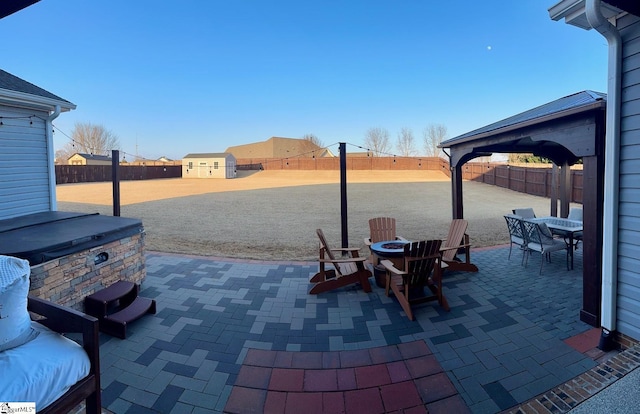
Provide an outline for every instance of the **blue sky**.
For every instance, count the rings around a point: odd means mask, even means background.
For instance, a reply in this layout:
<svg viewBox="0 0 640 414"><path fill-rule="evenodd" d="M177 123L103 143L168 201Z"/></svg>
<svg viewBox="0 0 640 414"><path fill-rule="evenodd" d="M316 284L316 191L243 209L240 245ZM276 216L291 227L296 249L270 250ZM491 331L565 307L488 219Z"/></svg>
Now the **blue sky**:
<svg viewBox="0 0 640 414"><path fill-rule="evenodd" d="M44 0L0 21L0 68L77 104L77 109L56 119L55 146L63 147L77 122L101 124L118 136L124 153L155 159L162 156L178 159L191 152L221 152L230 146L265 140L272 136L299 138L312 132L326 145L342 142L362 146L367 129L378 127L388 129L393 146L402 127L412 128L418 149L422 150L422 130L431 123L445 124L450 138L567 95L587 89L606 92L606 40L593 30L588 32L550 19L547 11L557 0L448 0L231 0L131 1Z"/></svg>

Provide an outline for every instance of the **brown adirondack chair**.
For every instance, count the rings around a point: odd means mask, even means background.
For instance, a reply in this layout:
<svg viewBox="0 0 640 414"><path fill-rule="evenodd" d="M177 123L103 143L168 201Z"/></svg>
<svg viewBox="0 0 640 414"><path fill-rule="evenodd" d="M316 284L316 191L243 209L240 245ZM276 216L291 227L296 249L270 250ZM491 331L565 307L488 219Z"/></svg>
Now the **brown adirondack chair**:
<svg viewBox="0 0 640 414"><path fill-rule="evenodd" d="M442 254L440 249L442 240L427 240L408 243L405 247L404 256L404 270L396 268L391 260L382 260L381 265L385 267L387 274L386 287L385 292L388 297L391 289L410 321L415 319L411 308L412 304L436 300L442 308L449 311L449 305L442 291L442 266L446 266L441 261ZM423 290L426 285L433 295L425 296Z"/></svg>
<svg viewBox="0 0 640 414"><path fill-rule="evenodd" d="M377 217L369 220L370 233L370 237L365 238L364 242L367 246L377 242L391 240L405 240L396 234L396 219L388 217Z"/></svg>
<svg viewBox="0 0 640 414"><path fill-rule="evenodd" d="M451 223L447 239L443 241L443 245L441 249L443 254L442 261L448 265L447 270L458 271L478 272L478 267L470 262L470 248L469 237L466 233L468 222L463 219L454 219ZM465 260L463 261L457 256L460 249L464 251Z"/></svg>
<svg viewBox="0 0 640 414"><path fill-rule="evenodd" d="M389 217L377 217L369 220L370 236L364 239L365 245L370 246L374 243L384 241L401 240L405 240L404 238L396 234L396 219ZM376 259L375 261L373 253L370 257L371 261L374 265L378 264Z"/></svg>
<svg viewBox="0 0 640 414"><path fill-rule="evenodd" d="M310 282L315 284L310 290L309 294L316 294L328 291L351 284L360 283L365 292L371 292L371 286L368 279L372 274L365 266L366 257L359 257L358 252L359 248L339 248L333 249L328 246L326 239L321 229L317 229L316 232L319 238L319 272L312 277ZM349 256L337 258L334 253L340 252ZM334 266L330 269L326 269L324 265L328 263Z"/></svg>

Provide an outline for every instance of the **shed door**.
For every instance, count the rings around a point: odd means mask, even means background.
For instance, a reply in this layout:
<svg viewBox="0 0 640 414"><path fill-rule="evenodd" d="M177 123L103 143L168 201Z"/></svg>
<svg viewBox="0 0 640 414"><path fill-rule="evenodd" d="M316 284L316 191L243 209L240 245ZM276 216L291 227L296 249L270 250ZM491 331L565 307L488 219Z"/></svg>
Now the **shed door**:
<svg viewBox="0 0 640 414"><path fill-rule="evenodd" d="M209 170L206 162L199 162L198 167L198 177L208 177L209 174L208 173Z"/></svg>

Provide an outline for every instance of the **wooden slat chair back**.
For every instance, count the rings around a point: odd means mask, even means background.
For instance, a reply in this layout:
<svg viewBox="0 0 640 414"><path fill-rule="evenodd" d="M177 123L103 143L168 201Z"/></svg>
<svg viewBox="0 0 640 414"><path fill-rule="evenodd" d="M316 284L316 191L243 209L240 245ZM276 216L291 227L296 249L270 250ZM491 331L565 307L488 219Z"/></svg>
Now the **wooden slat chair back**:
<svg viewBox="0 0 640 414"><path fill-rule="evenodd" d="M510 247L508 259L510 259L511 254L513 245L517 245L522 250L523 254L522 256L521 263L523 265L526 252L527 246L526 238L524 232L522 221L522 217L512 214L503 215L507 224L510 238Z"/></svg>
<svg viewBox="0 0 640 414"><path fill-rule="evenodd" d="M314 284L309 293L316 294L352 284L360 283L365 292L371 292L371 287L368 279L372 274L364 265L366 257L359 257L358 248L340 248L334 249L330 248L321 229L316 229L319 240L319 272L312 277L310 282ZM337 257L335 253L346 254L348 257ZM325 268L325 264L331 264L333 267L329 269Z"/></svg>
<svg viewBox="0 0 640 414"><path fill-rule="evenodd" d="M392 240L396 240L396 219L388 217L377 217L369 220L370 236L370 243L374 243L382 241Z"/></svg>
<svg viewBox="0 0 640 414"><path fill-rule="evenodd" d="M554 238L550 230L544 223L539 223L528 219L522 220L523 230L527 244L527 252L535 251L541 254L541 262L539 274L542 274L542 267L545 260L549 262L551 259L550 252L564 250L568 252L566 254L567 270L570 270L570 265L568 247L564 240ZM525 267L527 264L529 255L525 255Z"/></svg>
<svg viewBox="0 0 640 414"><path fill-rule="evenodd" d="M437 300L441 307L449 312L449 306L442 289L442 283L441 240L429 240L408 243L405 247L404 254L404 270L397 269L390 260L382 260L381 264L385 267L387 274L385 294L389 297L389 292L392 291L409 319L416 320L410 305L430 301ZM426 286L433 293L428 297L421 292L413 298L417 289L420 290Z"/></svg>
<svg viewBox="0 0 640 414"><path fill-rule="evenodd" d="M365 245L371 246L371 244L383 241L400 240L406 240L402 237L397 235L396 230L396 219L389 217L377 217L369 220L370 236L365 238L364 241ZM372 253L369 260L376 266L378 263L377 257Z"/></svg>
<svg viewBox="0 0 640 414"><path fill-rule="evenodd" d="M442 246L442 261L448 265L448 269L454 271L458 270L472 272L477 272L478 270L477 266L471 263L470 256L470 249L471 247L468 234L466 232L469 223L463 219L454 219L451 223L447 237ZM463 251L465 258L462 262L457 256L459 250Z"/></svg>

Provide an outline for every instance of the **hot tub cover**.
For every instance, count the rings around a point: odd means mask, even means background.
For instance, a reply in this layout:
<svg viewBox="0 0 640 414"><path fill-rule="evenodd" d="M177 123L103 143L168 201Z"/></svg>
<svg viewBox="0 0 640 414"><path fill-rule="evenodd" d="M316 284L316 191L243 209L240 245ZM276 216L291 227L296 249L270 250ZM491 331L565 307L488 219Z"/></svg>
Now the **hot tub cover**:
<svg viewBox="0 0 640 414"><path fill-rule="evenodd" d="M42 212L4 220L0 220L0 254L28 260L31 266L121 239L143 232L142 222L138 219L70 212Z"/></svg>

